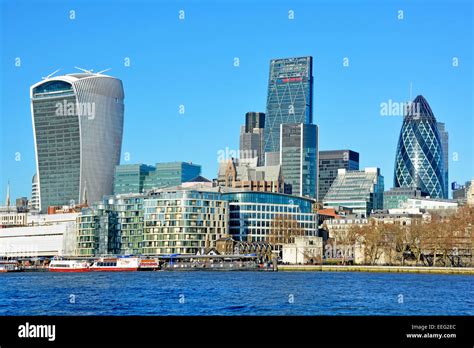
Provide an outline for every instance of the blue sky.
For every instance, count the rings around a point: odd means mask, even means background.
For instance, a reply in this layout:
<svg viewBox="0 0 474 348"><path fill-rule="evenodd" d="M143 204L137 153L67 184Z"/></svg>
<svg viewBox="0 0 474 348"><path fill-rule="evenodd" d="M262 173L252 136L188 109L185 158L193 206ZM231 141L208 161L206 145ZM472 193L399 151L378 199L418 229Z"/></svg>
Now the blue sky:
<svg viewBox="0 0 474 348"><path fill-rule="evenodd" d="M408 101L412 82L412 98L421 93L428 100L438 121L445 122L450 138L450 181L461 183L474 177L473 98L473 5L467 1L260 1L49 1L1 0L0 31L0 203L5 200L6 182L10 180L12 197L31 196L31 176L35 173L34 145L29 102L29 87L59 67L63 73L75 72L74 65L96 71L113 68L107 73L123 80L125 95L125 120L121 163L153 163L165 161L191 161L202 165L204 177L215 178L219 150L238 150L240 126L247 111L265 111L270 58L312 55L314 60L314 122L319 126L320 150L349 148L359 152L361 167L379 166L385 178L385 189L392 187L394 157L402 120L402 116L382 116L380 104L392 100L398 102ZM179 20L179 10L184 10L185 20ZM21 67L14 66L16 57L21 58ZM240 67L234 67L234 57L239 57ZM185 105L184 115L179 113L179 105ZM349 58L349 66L343 67L344 57ZM130 154L130 162L123 161L125 153ZM287 18L290 10L294 11L294 19ZM70 10L75 11L75 19L70 19ZM458 59L458 67L453 66L453 57ZM124 63L126 58L131 59L129 68Z"/></svg>

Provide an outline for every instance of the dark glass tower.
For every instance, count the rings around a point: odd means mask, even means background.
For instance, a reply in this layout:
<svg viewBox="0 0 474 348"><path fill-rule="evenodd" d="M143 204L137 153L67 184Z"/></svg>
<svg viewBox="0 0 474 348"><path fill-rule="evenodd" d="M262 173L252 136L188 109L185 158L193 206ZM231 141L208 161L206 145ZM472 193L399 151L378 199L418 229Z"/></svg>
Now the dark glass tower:
<svg viewBox="0 0 474 348"><path fill-rule="evenodd" d="M292 191L293 195L305 196L316 199L317 188L318 168L317 162L318 152L317 146L318 144L318 128L316 125L300 123L302 124L282 124L280 131L281 143L280 156L280 160L284 182L292 185Z"/></svg>
<svg viewBox="0 0 474 348"><path fill-rule="evenodd" d="M444 157L442 141L437 125L436 119L428 103L424 97L419 94L415 99L407 108L401 130L395 159L394 182L394 187L403 187L420 188L422 192L427 193L430 197L437 198L447 198L445 179Z"/></svg>
<svg viewBox="0 0 474 348"><path fill-rule="evenodd" d="M313 88L312 65L312 57L297 57L299 58L275 59L271 60L267 99L267 107L265 120L264 143L264 152L278 152L280 148L280 124L312 124L312 96Z"/></svg>
<svg viewBox="0 0 474 348"><path fill-rule="evenodd" d="M322 202L333 182L336 178L338 174L338 169L355 170L359 170L359 153L351 150L332 150L328 151L319 151L319 175L318 200Z"/></svg>
<svg viewBox="0 0 474 348"><path fill-rule="evenodd" d="M245 128L245 132L248 133L252 133L255 128L260 129L264 129L265 127L265 113L259 112L247 112L245 117L246 119Z"/></svg>

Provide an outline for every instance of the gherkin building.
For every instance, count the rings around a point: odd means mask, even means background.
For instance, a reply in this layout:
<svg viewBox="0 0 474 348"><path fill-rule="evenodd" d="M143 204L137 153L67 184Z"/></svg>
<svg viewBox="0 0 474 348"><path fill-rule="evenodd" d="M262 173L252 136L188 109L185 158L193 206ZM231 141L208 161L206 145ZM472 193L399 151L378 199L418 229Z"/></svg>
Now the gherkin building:
<svg viewBox="0 0 474 348"><path fill-rule="evenodd" d="M433 198L448 198L448 192L446 192L444 161L444 157L441 137L438 130L436 119L428 103L424 97L419 94L407 108L400 133L395 159L394 182L394 187L403 187L418 188Z"/></svg>

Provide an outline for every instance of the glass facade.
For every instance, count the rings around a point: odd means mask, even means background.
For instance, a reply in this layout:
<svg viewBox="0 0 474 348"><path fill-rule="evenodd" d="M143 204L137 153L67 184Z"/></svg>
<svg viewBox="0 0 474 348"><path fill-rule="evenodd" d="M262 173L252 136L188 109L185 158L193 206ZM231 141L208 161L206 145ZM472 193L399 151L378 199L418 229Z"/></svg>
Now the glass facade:
<svg viewBox="0 0 474 348"><path fill-rule="evenodd" d="M317 236L317 214L313 213L313 208L314 200L295 196L274 193L256 192L239 192L235 193L225 193L221 196L229 202L229 233L236 240L250 242L267 242L273 244L276 249L280 249L283 243L274 242L276 233L281 237L281 230L284 229L283 233L287 238L286 242L292 242L294 236Z"/></svg>
<svg viewBox="0 0 474 348"><path fill-rule="evenodd" d="M394 187L404 187L419 188L433 198L447 198L445 179L444 157L442 141L438 129L436 120L430 107L425 98L420 95L415 98L408 108L402 125L395 159L394 182Z"/></svg>
<svg viewBox="0 0 474 348"><path fill-rule="evenodd" d="M79 203L80 177L80 156L81 158L79 118L57 115L57 103L76 103L76 98L71 84L63 81L50 81L33 89L32 100L36 146L36 152L40 193L39 198L39 205L44 212L49 206L58 205L68 205L72 203Z"/></svg>
<svg viewBox="0 0 474 348"><path fill-rule="evenodd" d="M121 255L139 255L143 253L144 221L144 196L117 196L114 200L114 210L117 220L117 236Z"/></svg>
<svg viewBox="0 0 474 348"><path fill-rule="evenodd" d="M246 114L245 121L246 119L245 128L245 132L248 133L252 133L255 128L260 129L264 129L265 127L265 113L259 112L247 112Z"/></svg>
<svg viewBox="0 0 474 348"><path fill-rule="evenodd" d="M119 164L123 129L124 105L124 96L122 82L110 76L88 73L86 74L72 74L55 77L37 83L30 88L30 94L36 157L39 195L39 207L42 212L46 212L49 206L72 205L82 203L86 198L90 202L100 201L103 196L113 194L113 181L115 166Z"/></svg>
<svg viewBox="0 0 474 348"><path fill-rule="evenodd" d="M114 180L114 194L143 193L144 189L145 178L156 169L152 166L150 166L143 164L128 164L126 165L122 165L116 166Z"/></svg>
<svg viewBox="0 0 474 348"><path fill-rule="evenodd" d="M281 146L280 150L282 173L285 183L292 185L292 191L293 195L308 196L306 197L316 198L317 177L317 125L302 124L283 124L280 126L281 136Z"/></svg>
<svg viewBox="0 0 474 348"><path fill-rule="evenodd" d="M137 255L142 254L144 222L143 218L144 212L143 206L144 196L138 195L120 195L116 196L105 197L101 202L95 203L92 207L83 209L77 220L76 254L80 256L94 256L110 254L119 255Z"/></svg>
<svg viewBox="0 0 474 348"><path fill-rule="evenodd" d="M113 199L108 198L104 198L104 200L93 205L92 207L83 209L77 219L76 248L76 255L81 256L97 256L111 254L120 254L120 245L117 216L113 204Z"/></svg>
<svg viewBox="0 0 474 348"><path fill-rule="evenodd" d="M201 175L201 166L195 164L184 162L172 162L170 163L157 163L154 171L149 173L144 180L144 190L147 191L153 189L177 186L185 182L195 178Z"/></svg>
<svg viewBox="0 0 474 348"><path fill-rule="evenodd" d="M367 168L362 171L349 171L342 169L338 169L338 175L331 186L323 201L324 208L345 208L352 209L353 213L363 217L367 216L374 210L383 209L384 179L378 168Z"/></svg>
<svg viewBox="0 0 474 348"><path fill-rule="evenodd" d="M355 170L359 170L359 153L351 150L332 150L330 151L319 151L319 165L318 198L319 202L323 200L333 182L337 176L338 169Z"/></svg>
<svg viewBox="0 0 474 348"><path fill-rule="evenodd" d="M182 190L178 191L166 191L158 192L144 201L144 217L145 223L143 252L150 255L163 254L194 254L216 247L216 240L228 234L228 203L220 197L220 193L192 190Z"/></svg>
<svg viewBox="0 0 474 348"><path fill-rule="evenodd" d="M445 124L440 122L437 122L437 126L441 141L443 152L444 177L444 187L445 197L443 198L449 198L449 143L449 135L445 128Z"/></svg>
<svg viewBox="0 0 474 348"><path fill-rule="evenodd" d="M409 198L412 198L425 196L427 195L423 193L418 189L407 188L403 187L398 188L393 188L388 191L385 191L384 194L383 209L393 209L402 208L404 203L408 201Z"/></svg>
<svg viewBox="0 0 474 348"><path fill-rule="evenodd" d="M265 192L246 192L222 193L214 190L190 189L165 189L154 192L147 196L138 194L110 196L88 208L83 209L77 219L76 254L82 256L95 256L111 254L122 255L158 255L181 254L193 255L204 252L216 247L217 240L230 234L239 241L258 242L267 242L279 249L283 244L292 242L294 236L317 236L317 216L313 211L314 200L290 195Z"/></svg>
<svg viewBox="0 0 474 348"><path fill-rule="evenodd" d="M265 120L264 143L264 152L276 152L280 150L280 124L295 124L299 123L312 124L312 100L313 88L312 65L312 57L297 57L299 58L275 59L271 60L270 65L270 69L267 99L267 106Z"/></svg>

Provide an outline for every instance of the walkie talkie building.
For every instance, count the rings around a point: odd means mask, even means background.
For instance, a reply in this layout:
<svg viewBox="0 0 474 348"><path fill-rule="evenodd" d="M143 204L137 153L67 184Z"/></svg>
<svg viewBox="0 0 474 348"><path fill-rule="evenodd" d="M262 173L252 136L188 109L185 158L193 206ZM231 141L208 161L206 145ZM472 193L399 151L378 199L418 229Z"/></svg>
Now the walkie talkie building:
<svg viewBox="0 0 474 348"><path fill-rule="evenodd" d="M112 194L115 165L119 165L122 140L124 112L124 93L121 80L103 74L88 72L53 77L48 77L32 86L30 90L32 119L34 135L40 211L44 212L51 206L78 204L85 201L92 202L101 200L104 195Z"/></svg>
<svg viewBox="0 0 474 348"><path fill-rule="evenodd" d="M400 134L396 153L394 175L394 187L400 187L419 188L423 192L434 198L447 198L448 194L446 191L445 179L444 158L442 140L437 125L436 119L428 103L424 97L419 94L415 99L407 108Z"/></svg>

